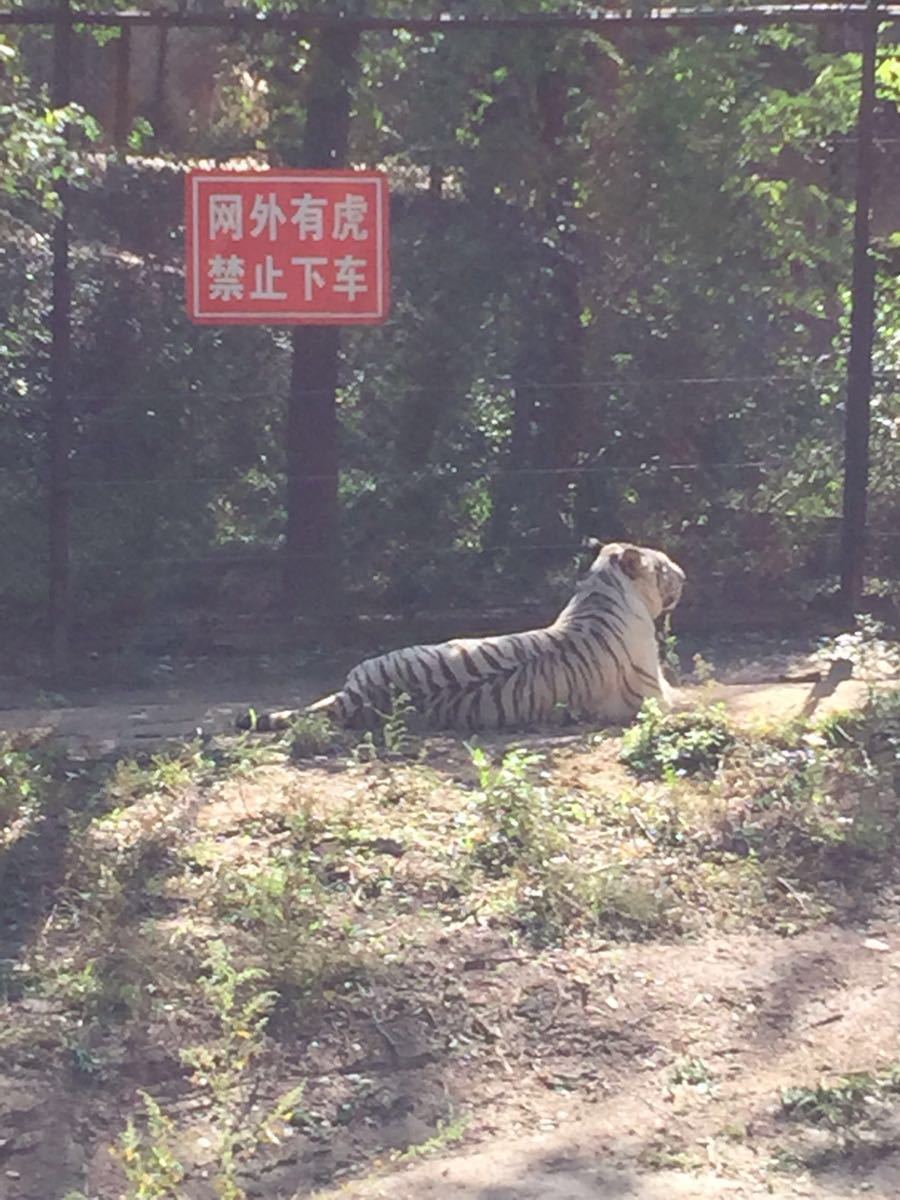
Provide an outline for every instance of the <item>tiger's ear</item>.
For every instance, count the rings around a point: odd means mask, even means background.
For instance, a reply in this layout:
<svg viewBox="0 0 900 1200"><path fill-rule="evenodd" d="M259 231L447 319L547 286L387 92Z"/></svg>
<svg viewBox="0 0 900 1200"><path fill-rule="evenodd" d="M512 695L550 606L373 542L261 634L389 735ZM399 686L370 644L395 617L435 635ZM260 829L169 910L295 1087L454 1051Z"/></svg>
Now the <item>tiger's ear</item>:
<svg viewBox="0 0 900 1200"><path fill-rule="evenodd" d="M641 552L637 547L631 546L626 546L623 550L619 559L620 566L625 574L632 579L636 579L641 573L643 566L643 560Z"/></svg>
<svg viewBox="0 0 900 1200"><path fill-rule="evenodd" d="M594 537L586 537L583 541L583 545L585 549L597 552L602 549L603 543L598 539Z"/></svg>

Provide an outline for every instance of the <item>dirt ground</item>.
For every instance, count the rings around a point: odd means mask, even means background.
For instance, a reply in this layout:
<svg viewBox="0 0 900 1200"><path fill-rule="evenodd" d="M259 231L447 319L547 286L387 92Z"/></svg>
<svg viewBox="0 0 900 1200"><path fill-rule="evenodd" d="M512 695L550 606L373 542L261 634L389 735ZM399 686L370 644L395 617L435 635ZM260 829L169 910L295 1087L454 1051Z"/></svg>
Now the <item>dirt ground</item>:
<svg viewBox="0 0 900 1200"><path fill-rule="evenodd" d="M782 1091L859 1074L879 1078L900 1062L900 878L887 866L874 886L862 875L816 891L788 877L771 877L778 918L760 920L734 889L726 920L706 921L702 891L687 900L699 909L681 928L640 940L574 936L539 949L525 944L474 899L443 901L431 858L454 821L458 794L435 789L403 834L383 796L393 776L379 763L342 768L318 759L297 768L274 763L224 784L139 800L153 821L189 822L191 845L215 846L216 870L245 866L285 836L278 817L302 794L317 805L357 805L357 843L395 864L374 870L362 850L350 867L358 921L383 961L365 990L345 996L338 990L296 1027L278 1029L264 1059L260 1092L264 1097L302 1080L304 1117L287 1143L267 1149L243 1183L249 1196L405 1200L658 1200L717 1197L900 1197L900 1104L873 1091L851 1122L797 1123L786 1119ZM25 990L0 1003L0 1200L109 1200L125 1194L121 1171L109 1150L140 1087L150 1089L176 1121L191 1170L172 1195L181 1200L209 1200L212 1166L198 1102L170 1048L184 1037L171 1003L117 1030L92 1030L89 1050L104 1067L93 1080L74 1069L67 999ZM76 762L152 750L167 740L222 733L245 707L306 701L324 689L317 678L287 695L277 684L205 687L177 680L160 687L2 712L5 731L44 729ZM722 702L737 725L747 730L861 705L867 688L855 678L815 683L803 648L751 663L736 654L713 683L679 690L679 705ZM24 869L33 893L0 929L0 964L15 970L28 925L49 956L65 960L73 948L71 927L54 942L53 923L66 900L54 893L69 827L64 813L55 814L37 859ZM555 786L607 798L634 787L616 758L619 742L562 737L527 741L550 757ZM190 879L160 890L139 916L174 947L185 920L203 921ZM444 738L428 750L427 767L455 786L467 771L460 743ZM386 877L398 900L380 909ZM8 881L10 896L23 886L22 870Z"/></svg>
<svg viewBox="0 0 900 1200"><path fill-rule="evenodd" d="M899 1126L895 1120L845 1162L817 1170L779 1179L771 1167L789 1140L773 1099L787 1082L854 1071L863 1063L885 1065L896 1058L900 1019L897 1009L900 965L900 927L894 915L857 930L825 930L786 942L765 937L714 939L696 945L638 948L614 956L616 981L607 994L619 1004L612 1017L600 1004L585 1006L578 1037L566 1058L535 1052L519 1104L521 1120L496 1131L481 1150L418 1165L386 1178L350 1185L335 1194L346 1198L389 1197L393 1200L452 1197L464 1200L595 1200L617 1197L665 1200L669 1197L772 1196L846 1197L860 1193L892 1200L900 1194ZM668 1084L666 1065L686 1055L707 1061L714 1081L707 1093ZM574 1106L553 1084L571 1072L590 1076L595 1091ZM561 962L555 966L563 996L573 968ZM886 952L865 949L874 936L891 946ZM523 1137L516 1125L540 1130ZM680 1170L663 1169L674 1160Z"/></svg>
<svg viewBox="0 0 900 1200"><path fill-rule="evenodd" d="M321 668L303 673L298 679L257 675L252 682L228 680L205 685L196 679L197 673L171 667L165 676L136 689L102 683L73 689L71 697L9 686L0 689L0 731L44 730L70 748L89 754L106 754L120 749L137 751L166 740L221 733L233 728L235 717L253 707L258 711L303 705L334 688L340 678L340 670ZM865 695L866 684L858 679L841 679L823 690L812 681L818 662L807 641L787 641L771 653L761 654L756 640L736 639L722 647L716 660L716 678L702 690L703 702L724 703L736 720L744 723L789 720L807 710L821 714L853 706ZM699 692L696 685L674 690L679 704L695 704ZM31 703L17 699L24 692Z"/></svg>

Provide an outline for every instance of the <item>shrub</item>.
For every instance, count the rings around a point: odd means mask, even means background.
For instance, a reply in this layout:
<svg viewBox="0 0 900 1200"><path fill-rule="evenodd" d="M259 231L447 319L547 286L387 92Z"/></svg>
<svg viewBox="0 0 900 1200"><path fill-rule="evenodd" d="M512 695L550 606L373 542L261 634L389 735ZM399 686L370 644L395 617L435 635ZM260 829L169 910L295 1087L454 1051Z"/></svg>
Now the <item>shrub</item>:
<svg viewBox="0 0 900 1200"><path fill-rule="evenodd" d="M724 756L734 743L734 737L727 724L723 708L718 706L691 712L665 714L656 701L646 701L633 727L626 732L620 757L622 762L638 775L659 778L692 775L702 772L713 773L718 769Z"/></svg>

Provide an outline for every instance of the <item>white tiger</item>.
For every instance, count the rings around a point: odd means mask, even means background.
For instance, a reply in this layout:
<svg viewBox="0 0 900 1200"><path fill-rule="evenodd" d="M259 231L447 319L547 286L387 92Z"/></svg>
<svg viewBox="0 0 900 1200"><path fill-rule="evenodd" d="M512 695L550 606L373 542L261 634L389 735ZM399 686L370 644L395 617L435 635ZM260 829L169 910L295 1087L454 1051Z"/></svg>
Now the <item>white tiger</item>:
<svg viewBox="0 0 900 1200"><path fill-rule="evenodd" d="M283 728L303 713L323 713L342 726L359 727L375 724L391 707L393 697L402 692L431 729L499 729L582 720L617 723L633 718L644 700L653 696L668 704L668 688L661 671L654 621L679 603L685 579L684 571L661 551L614 542L601 548L586 577L578 583L574 596L550 626L532 631L403 648L366 660L351 670L341 690L303 709L244 716L238 726L263 730Z"/></svg>

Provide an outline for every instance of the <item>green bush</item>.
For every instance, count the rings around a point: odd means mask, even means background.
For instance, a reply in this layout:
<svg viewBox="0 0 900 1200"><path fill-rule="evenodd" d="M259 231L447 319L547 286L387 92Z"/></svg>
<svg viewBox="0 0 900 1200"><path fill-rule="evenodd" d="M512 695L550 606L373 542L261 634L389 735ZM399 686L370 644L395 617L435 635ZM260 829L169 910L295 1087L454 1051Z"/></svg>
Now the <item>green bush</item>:
<svg viewBox="0 0 900 1200"><path fill-rule="evenodd" d="M724 756L734 743L734 736L728 726L723 708L719 706L683 713L665 714L656 701L646 701L638 715L635 725L625 733L620 760L638 775L659 778L693 775L701 772L712 773L718 769Z"/></svg>
<svg viewBox="0 0 900 1200"><path fill-rule="evenodd" d="M818 725L818 729L828 745L837 749L858 746L871 753L884 752L893 756L895 763L900 757L900 688L881 691L874 691L865 706L856 712L836 712L825 717Z"/></svg>
<svg viewBox="0 0 900 1200"><path fill-rule="evenodd" d="M0 738L0 830L16 818L24 806L39 801L48 778L45 769L32 752L15 746L6 738Z"/></svg>

